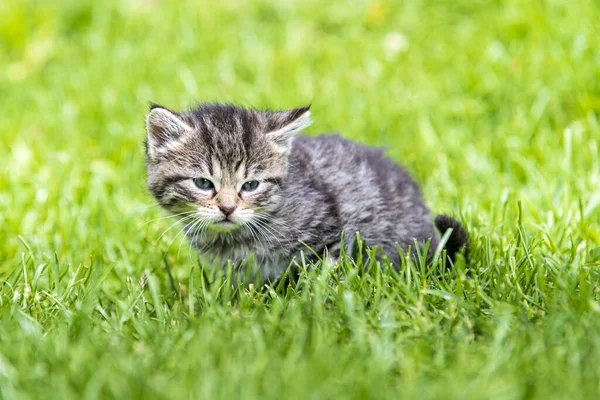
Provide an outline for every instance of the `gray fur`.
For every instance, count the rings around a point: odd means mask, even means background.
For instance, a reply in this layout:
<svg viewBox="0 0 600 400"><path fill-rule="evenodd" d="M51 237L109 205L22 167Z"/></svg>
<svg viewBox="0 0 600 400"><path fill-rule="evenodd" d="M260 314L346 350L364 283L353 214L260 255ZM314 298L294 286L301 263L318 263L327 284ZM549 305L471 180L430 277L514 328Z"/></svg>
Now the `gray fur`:
<svg viewBox="0 0 600 400"><path fill-rule="evenodd" d="M277 277L308 246L321 255L325 250L334 258L339 254L341 234L346 236L350 248L357 231L368 245L379 246L387 254L397 253L396 242L405 250L417 241L422 244L431 239L430 249L435 250L439 240L417 185L403 169L384 157L383 150L366 147L334 135L311 137L294 135L310 123L310 111L306 108L280 112L252 110L229 105L206 104L184 113L176 113L154 105L147 118L146 162L149 188L161 206L174 213L188 212L192 216L182 222L192 245L201 253L216 259L242 262L253 252L265 277ZM196 187L192 178L203 178L214 181L215 189L209 192ZM219 208L226 204L237 207L231 218L235 223L219 222L226 218ZM259 181L259 187L253 192L245 192L240 186L250 180ZM447 250L454 252L467 243L460 241L457 248ZM451 226L467 236L457 223Z"/></svg>

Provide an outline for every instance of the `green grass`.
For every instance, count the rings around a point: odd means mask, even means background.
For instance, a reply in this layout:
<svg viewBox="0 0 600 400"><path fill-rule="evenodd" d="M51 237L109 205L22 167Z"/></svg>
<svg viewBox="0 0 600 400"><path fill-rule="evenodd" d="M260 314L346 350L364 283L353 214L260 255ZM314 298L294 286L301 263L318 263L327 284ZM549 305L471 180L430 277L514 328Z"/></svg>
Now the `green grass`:
<svg viewBox="0 0 600 400"><path fill-rule="evenodd" d="M498 399L597 398L600 394L600 36L600 7L596 1L355 1L211 1L171 3L150 0L41 2L16 0L0 2L0 326L0 398L202 398L378 398L415 398ZM143 158L144 118L149 100L180 109L196 100L216 100L281 109L311 103L315 122L310 134L339 129L345 137L387 148L389 156L405 165L420 183L431 210L459 215L472 236L472 259L446 274L405 264L399 272L341 265L345 280L329 267L307 271L296 286L262 291L251 285L234 291L222 275L199 265L176 227L159 237L171 224L146 191Z"/></svg>

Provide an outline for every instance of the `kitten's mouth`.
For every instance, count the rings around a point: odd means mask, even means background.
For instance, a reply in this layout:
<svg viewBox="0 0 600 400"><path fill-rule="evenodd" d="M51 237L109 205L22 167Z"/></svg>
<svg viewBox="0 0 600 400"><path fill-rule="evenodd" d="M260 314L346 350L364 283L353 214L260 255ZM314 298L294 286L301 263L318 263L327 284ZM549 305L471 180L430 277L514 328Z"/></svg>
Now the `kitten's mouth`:
<svg viewBox="0 0 600 400"><path fill-rule="evenodd" d="M228 219L224 219L213 223L209 226L215 231L219 232L226 232L231 231L239 227L240 226L236 223Z"/></svg>

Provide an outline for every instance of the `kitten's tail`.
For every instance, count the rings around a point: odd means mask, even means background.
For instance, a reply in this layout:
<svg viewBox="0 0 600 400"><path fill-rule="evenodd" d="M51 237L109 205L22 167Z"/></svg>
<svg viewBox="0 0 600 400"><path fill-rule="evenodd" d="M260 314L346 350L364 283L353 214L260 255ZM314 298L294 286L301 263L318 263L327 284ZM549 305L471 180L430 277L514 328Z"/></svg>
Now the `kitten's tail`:
<svg viewBox="0 0 600 400"><path fill-rule="evenodd" d="M442 236L448 229L452 229L449 237L445 245L446 253L453 263L455 260L456 254L464 249L464 255L465 259L468 259L469 247L469 238L467 233L460 223L455 219L445 215L438 215L435 219L435 225Z"/></svg>

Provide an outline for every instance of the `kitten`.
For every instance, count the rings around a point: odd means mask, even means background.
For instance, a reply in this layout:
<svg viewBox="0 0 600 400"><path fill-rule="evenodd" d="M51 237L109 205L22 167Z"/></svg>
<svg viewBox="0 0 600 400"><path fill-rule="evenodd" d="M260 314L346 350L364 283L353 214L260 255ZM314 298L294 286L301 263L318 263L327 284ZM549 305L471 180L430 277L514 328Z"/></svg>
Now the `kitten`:
<svg viewBox="0 0 600 400"><path fill-rule="evenodd" d="M286 270L292 260L299 260L300 253L310 254L306 245L321 255L325 250L333 259L339 255L342 233L345 238L348 254L352 254L356 231L369 246L379 246L387 255L397 254L396 242L405 251L417 241L421 247L430 239L429 256L436 250L439 239L417 185L405 171L383 156L383 150L365 147L335 135L324 135L311 138L296 135L311 123L309 107L277 112L253 110L230 105L203 104L187 112L178 113L153 104L147 116L146 162L149 189L162 207L179 216L190 242L200 253L216 259L241 263L252 253L265 278L276 278ZM448 256L453 260L456 253L467 246L467 235L458 222L447 216L438 216L435 221L441 233L452 227L446 246Z"/></svg>

